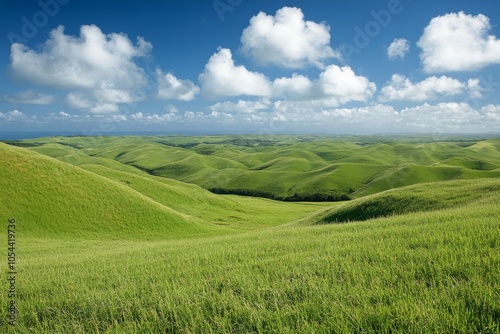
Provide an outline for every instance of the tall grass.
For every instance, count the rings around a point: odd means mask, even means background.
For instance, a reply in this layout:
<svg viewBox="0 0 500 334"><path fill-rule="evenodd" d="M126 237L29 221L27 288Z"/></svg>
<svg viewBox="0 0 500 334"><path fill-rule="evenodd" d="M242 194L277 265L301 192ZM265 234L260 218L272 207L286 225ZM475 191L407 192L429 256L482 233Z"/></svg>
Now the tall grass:
<svg viewBox="0 0 500 334"><path fill-rule="evenodd" d="M324 138L271 136L264 140L251 137L216 136L203 138L155 137L54 138L25 141L22 145L65 162L0 143L0 219L16 217L18 229L16 237L18 319L15 327L6 325L7 307L0 307L0 333L416 333L500 333L500 180L484 179L425 183L359 198L347 203L281 203L268 200L215 195L197 186L148 174L119 159L135 159L133 163L163 166L165 160L184 155L191 162L204 163L197 178L218 171L217 182L233 182L241 171L240 182L250 185L265 185L257 173L268 170L266 178L278 185L267 185L267 189L279 189L283 184L316 192L321 184L331 185L342 179L339 189L368 193L425 181L440 181L457 172L466 177L494 176L498 171L499 140L444 143L377 142L372 138L365 142L356 137L346 143ZM8 305L6 280L0 292L0 305ZM232 161L226 170L213 164ZM0 266L0 276L7 277L7 266ZM299 175L310 177L299 184Z"/></svg>
<svg viewBox="0 0 500 334"><path fill-rule="evenodd" d="M44 240L19 237L19 321L16 328L18 333L245 333L252 332L353 333L420 333L424 332L497 333L500 329L500 272L500 232L498 222L500 211L497 201L480 206L427 213L418 213L351 224L281 228L233 236L171 241L98 241ZM1 317L6 318L3 307Z"/></svg>

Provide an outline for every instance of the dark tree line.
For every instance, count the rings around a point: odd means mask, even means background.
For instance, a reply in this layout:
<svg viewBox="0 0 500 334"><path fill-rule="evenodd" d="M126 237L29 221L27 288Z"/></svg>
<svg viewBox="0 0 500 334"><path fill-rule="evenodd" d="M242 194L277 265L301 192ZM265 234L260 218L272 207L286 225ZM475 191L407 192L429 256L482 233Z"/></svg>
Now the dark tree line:
<svg viewBox="0 0 500 334"><path fill-rule="evenodd" d="M237 189L215 188L210 188L209 191L216 194L230 194L235 195L257 197L261 197L280 201L295 202L330 202L345 201L350 200L349 196L345 194L339 195L324 194L320 193L312 194L299 194L295 193L294 195L285 197L277 196L272 193L257 190L247 189Z"/></svg>

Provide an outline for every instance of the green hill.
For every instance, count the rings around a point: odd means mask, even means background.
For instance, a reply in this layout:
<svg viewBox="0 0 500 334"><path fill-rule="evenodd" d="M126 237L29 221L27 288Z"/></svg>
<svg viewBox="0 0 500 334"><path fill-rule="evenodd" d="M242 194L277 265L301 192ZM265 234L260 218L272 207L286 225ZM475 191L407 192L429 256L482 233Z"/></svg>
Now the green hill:
<svg viewBox="0 0 500 334"><path fill-rule="evenodd" d="M384 206L383 217L344 224L291 225L232 235L146 241L134 233L135 240L84 240L29 237L23 232L18 239L18 249L23 258L19 262L20 313L15 332L24 333L166 333L196 332L239 333L257 332L324 333L328 332L399 333L497 333L500 329L499 278L500 251L498 182L482 179L476 187L471 181L454 181L403 188L414 191L406 197L402 188L351 202L359 208L374 208L367 203ZM402 204L415 211L428 210L432 211L399 213ZM431 199L433 193L445 203L444 207ZM0 319L6 319L6 308L1 308ZM0 302L7 304L6 294L0 294ZM5 323L0 321L0 329L8 334Z"/></svg>
<svg viewBox="0 0 500 334"><path fill-rule="evenodd" d="M291 205L263 200L251 199L247 201L240 201L236 198L220 197L196 186L170 180L116 170L99 164L89 164L89 160L80 168L27 150L0 143L0 187L5 190L0 195L0 210L4 215L14 216L23 223L20 228L25 236L38 237L120 238L176 238L188 236L217 234L254 229L284 223L289 219L316 210L317 206Z"/></svg>
<svg viewBox="0 0 500 334"><path fill-rule="evenodd" d="M500 179L477 179L472 180L444 181L420 184L386 191L354 200L347 203L343 203L313 214L297 221L301 224L312 224L341 223L367 220L382 217L387 217L415 212L423 212L456 208L476 205L477 202L483 204L487 201L492 204L500 205Z"/></svg>
<svg viewBox="0 0 500 334"><path fill-rule="evenodd" d="M500 333L500 239L499 220L500 214L499 139L434 142L420 138L400 140L377 137L348 137L341 139L306 136L212 136L208 137L58 137L0 143L0 216L16 219L16 305L18 310L15 328L7 325L7 307L0 308L0 333L434 333ZM212 193L198 186L268 192L268 196L303 194L349 194L354 200L334 203L293 203ZM10 296L1 292L0 304L9 306ZM7 265L0 270L7 278Z"/></svg>
<svg viewBox="0 0 500 334"><path fill-rule="evenodd" d="M12 142L17 145L28 146L32 150L78 166L87 164L100 165L116 170L137 174L145 173L195 184L217 193L229 193L260 196L277 199L302 200L357 198L394 188L428 182L459 179L494 178L500 177L500 139L451 138L444 142L432 142L425 138L409 138L396 140L392 137L334 137L310 136L218 136L196 137L157 136L153 137L58 137Z"/></svg>
<svg viewBox="0 0 500 334"><path fill-rule="evenodd" d="M143 195L119 183L54 159L23 149L13 148L0 143L0 180L2 189L9 190L1 192L0 199L2 213L14 217L21 222L20 231L27 236L48 238L67 235L90 238L99 238L103 235L111 235L123 237L139 236L146 237L158 236L167 237L210 233L214 228L200 220L174 210Z"/></svg>

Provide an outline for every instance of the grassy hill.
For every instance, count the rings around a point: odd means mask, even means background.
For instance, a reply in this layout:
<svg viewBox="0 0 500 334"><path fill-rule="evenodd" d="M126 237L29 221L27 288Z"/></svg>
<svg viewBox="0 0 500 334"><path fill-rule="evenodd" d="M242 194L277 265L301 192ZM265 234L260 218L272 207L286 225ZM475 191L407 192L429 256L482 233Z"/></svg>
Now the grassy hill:
<svg viewBox="0 0 500 334"><path fill-rule="evenodd" d="M482 199L468 202L461 199L446 210L409 213L345 224L299 225L274 228L234 235L172 240L75 240L71 238L55 240L23 237L18 238L19 259L19 318L16 329L18 333L206 332L235 333L262 332L414 333L429 332L496 333L500 330L499 276L500 252L498 221L500 216L499 191L492 188ZM451 180L459 188L474 187ZM6 311L2 308L0 315L4 320ZM487 181L476 190L485 189ZM0 302L7 302L3 293ZM6 326L0 322L0 329Z"/></svg>
<svg viewBox="0 0 500 334"><path fill-rule="evenodd" d="M30 151L24 148L17 148L0 143L0 187L5 190L0 195L0 212L6 215L11 215L24 222L20 227L22 232L31 237L63 237L67 235L83 238L177 238L185 236L206 235L248 230L276 225L315 209L319 206L297 204L292 205L264 200L252 199L241 201L234 197L221 198L197 186L171 180L117 170L98 164L91 164L90 158L85 158L80 168Z"/></svg>
<svg viewBox="0 0 500 334"><path fill-rule="evenodd" d="M498 176L500 143L499 139L446 142L429 142L418 139L385 141L355 137L345 140L317 137L273 136L258 138L251 136L215 136L211 137L59 137L13 142L14 146L0 143L0 219L16 218L17 297L18 316L15 328L6 324L7 307L0 308L0 333L389 333L500 333L500 180ZM349 193L353 201L331 203L294 203L228 195L216 195L193 183L213 185L263 191L278 194ZM153 174L183 164L192 170L187 174L179 167L178 180ZM8 305L7 293L1 293L0 304ZM1 266L1 275L7 277L6 266Z"/></svg>
<svg viewBox="0 0 500 334"><path fill-rule="evenodd" d="M75 165L95 164L130 173L142 172L195 184L217 193L231 193L292 200L336 200L347 197L356 198L390 189L421 183L457 179L500 178L500 139L477 140L456 138L453 142L429 142L425 140L394 140L390 137L384 138L347 138L300 136L213 136L208 137L58 137L16 142L24 146L33 145L30 149Z"/></svg>
<svg viewBox="0 0 500 334"><path fill-rule="evenodd" d="M382 217L387 217L415 212L422 212L452 209L452 208L481 206L486 203L500 205L500 179L477 179L474 180L442 181L415 185L390 190L364 197L317 212L296 222L302 224L313 224L342 223L367 220Z"/></svg>

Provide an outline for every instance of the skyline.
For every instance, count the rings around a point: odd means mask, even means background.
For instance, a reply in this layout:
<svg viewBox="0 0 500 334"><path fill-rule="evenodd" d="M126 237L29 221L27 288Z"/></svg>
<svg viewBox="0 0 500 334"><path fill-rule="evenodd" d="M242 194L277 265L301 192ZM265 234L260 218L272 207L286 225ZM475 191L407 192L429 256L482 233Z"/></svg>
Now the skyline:
<svg viewBox="0 0 500 334"><path fill-rule="evenodd" d="M265 1L226 0L204 1L149 1L147 7L137 1L88 2L73 0L39 0L2 4L0 67L4 70L0 87L0 131L18 132L41 131L96 135L130 132L151 132L171 134L250 133L274 134L289 133L371 134L378 133L495 133L500 127L500 28L500 16L492 2L463 2L394 0L384 1L312 1L306 4L295 1Z"/></svg>

